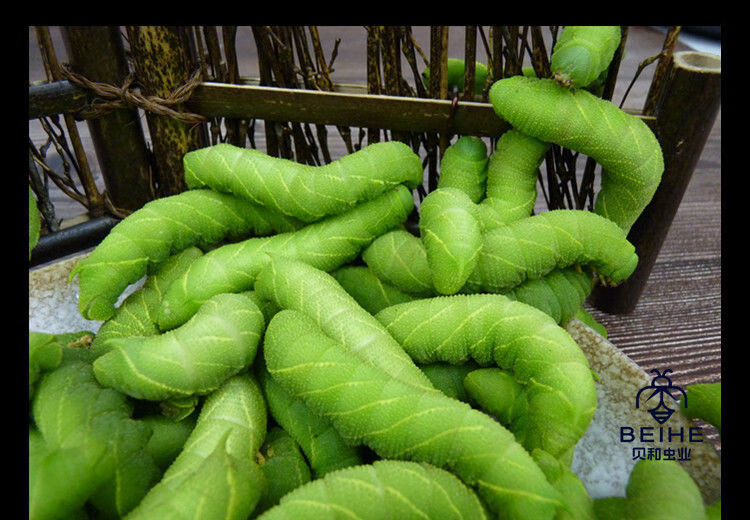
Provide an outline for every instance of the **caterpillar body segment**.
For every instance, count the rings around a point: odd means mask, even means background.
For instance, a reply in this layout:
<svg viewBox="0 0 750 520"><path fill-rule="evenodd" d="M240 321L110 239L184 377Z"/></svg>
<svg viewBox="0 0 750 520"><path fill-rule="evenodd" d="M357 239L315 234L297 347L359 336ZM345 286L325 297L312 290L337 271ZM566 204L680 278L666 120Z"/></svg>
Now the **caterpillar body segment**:
<svg viewBox="0 0 750 520"><path fill-rule="evenodd" d="M559 85L552 80L513 76L496 82L490 90L489 97L496 113L520 132L544 142L557 144L593 158L602 166L603 171L600 190L595 201L594 212L611 220L627 232L652 198L660 182L664 167L661 148L654 134L641 119L625 112L610 102L581 89L572 90Z"/></svg>
<svg viewBox="0 0 750 520"><path fill-rule="evenodd" d="M325 271L331 271L351 261L378 236L404 223L414 205L412 194L406 187L400 186L372 200L363 203L342 214L309 225L297 231L260 238L253 238L214 249L193 263L183 275L171 284L161 303L158 322L161 329L166 330L176 327L188 320L206 300L215 295L228 292L233 293L252 290L258 274L268 262L270 253L298 259Z"/></svg>
<svg viewBox="0 0 750 520"><path fill-rule="evenodd" d="M559 457L576 444L585 433L593 417L597 402L596 391L588 361L571 336L546 314L528 305L513 301L501 295L479 294L430 298L396 305L379 312L376 317L417 363L424 364L439 362L459 364L472 360L483 366L496 366L512 373L516 381L523 386L526 401L525 428L515 426L514 432L528 450L539 448Z"/></svg>
<svg viewBox="0 0 750 520"><path fill-rule="evenodd" d="M274 316L266 332L264 354L269 374L292 394L303 399L312 411L328 419L350 444L367 444L379 457L428 463L450 471L475 490L494 514L513 519L527 518L552 519L563 501L528 454L515 440L512 434L487 415L439 392L422 389L395 379L380 369L369 365L320 330L313 320L296 311L284 310Z"/></svg>
<svg viewBox="0 0 750 520"><path fill-rule="evenodd" d="M420 158L405 144L399 141L389 141L372 144L326 165L320 166L305 165L291 160L270 156L257 150L238 147L224 143L186 153L183 161L187 186L191 189L208 187L216 191L230 193L279 213L309 223L349 210L358 204L377 197L399 185L405 185L412 189L423 182L423 170Z"/></svg>

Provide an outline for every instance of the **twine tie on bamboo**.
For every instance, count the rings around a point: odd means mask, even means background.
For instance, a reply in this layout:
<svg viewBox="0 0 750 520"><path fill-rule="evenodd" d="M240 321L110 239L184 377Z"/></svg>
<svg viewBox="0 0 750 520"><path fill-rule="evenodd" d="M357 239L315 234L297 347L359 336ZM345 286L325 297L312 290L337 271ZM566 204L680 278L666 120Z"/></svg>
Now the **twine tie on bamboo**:
<svg viewBox="0 0 750 520"><path fill-rule="evenodd" d="M197 69L185 83L176 89L166 98L155 96L145 96L134 90L135 77L132 73L126 77L121 88L105 83L92 81L81 75L70 70L69 65L64 63L60 68L62 76L72 83L94 94L96 98L84 108L76 112L76 118L81 120L98 118L120 108L140 108L146 111L160 115L169 117L189 125L198 125L208 120L200 114L178 111L171 107L185 103L191 96L196 87L202 83L203 79L200 69Z"/></svg>

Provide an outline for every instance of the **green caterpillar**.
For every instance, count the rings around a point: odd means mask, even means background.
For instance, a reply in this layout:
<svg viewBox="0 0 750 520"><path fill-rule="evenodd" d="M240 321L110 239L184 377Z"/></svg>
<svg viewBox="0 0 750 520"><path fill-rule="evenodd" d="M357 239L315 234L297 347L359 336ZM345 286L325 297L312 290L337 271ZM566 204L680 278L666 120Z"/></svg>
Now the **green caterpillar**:
<svg viewBox="0 0 750 520"><path fill-rule="evenodd" d="M294 440L306 456L312 475L316 478L336 470L365 463L360 448L347 445L330 423L321 417L310 412L303 401L289 394L281 385L268 375L267 371L263 368L258 370L259 379L265 396L270 414L274 419Z"/></svg>
<svg viewBox="0 0 750 520"><path fill-rule="evenodd" d="M601 187L595 202L594 212L611 220L627 232L652 198L659 184L664 167L660 145L653 133L640 118L625 112L613 104L581 89L572 90L559 85L552 80L514 76L496 81L490 89L489 98L496 113L520 132L544 142L557 144L586 155L596 160L603 168Z"/></svg>
<svg viewBox="0 0 750 520"><path fill-rule="evenodd" d="M256 291L260 297L275 302L281 309L292 309L307 315L326 333L370 365L380 368L390 376L421 388L433 390L430 382L382 325L346 292L331 275L306 263L282 257L274 257L257 278Z"/></svg>
<svg viewBox="0 0 750 520"><path fill-rule="evenodd" d="M447 81L449 90L455 88L459 92L464 92L465 64L464 60L456 58L448 58L447 63ZM487 82L488 68L482 63L476 61L475 66L474 93L477 95L481 95ZM430 72L429 67L425 67L422 74L424 83L429 86L430 76Z"/></svg>
<svg viewBox="0 0 750 520"><path fill-rule="evenodd" d="M424 245L420 239L403 228L399 228L383 234L378 237L367 247L362 252L362 260L380 280L406 293L422 297L432 296L436 293L432 280L432 275Z"/></svg>
<svg viewBox="0 0 750 520"><path fill-rule="evenodd" d="M188 266L196 259L203 255L202 251L196 247L192 246L168 258L150 270L142 287L128 296L117 308L112 316L101 325L91 345L93 355L97 357L109 351L108 343L111 339L135 336L154 336L160 333L157 323L157 314L161 300L169 285L186 271Z"/></svg>
<svg viewBox="0 0 750 520"><path fill-rule="evenodd" d="M487 173L478 173L483 164L480 159L486 152L486 146L479 138L464 136L448 149L452 152L447 163L441 163L441 178L447 178L447 182L422 200L419 225L435 287L439 294L454 294L460 290L475 267L482 244L482 233L491 229L530 216L537 198L537 171L550 145L510 129L498 141L496 150L484 164ZM486 178L486 198L477 204L482 192L482 178Z"/></svg>
<svg viewBox="0 0 750 520"><path fill-rule="evenodd" d="M90 500L97 508L110 516L122 516L136 505L158 477L159 470L145 447L152 433L147 424L131 418L132 406L121 393L101 387L96 381L90 363L70 358L65 360L54 370L46 374L39 383L32 405L34 424L39 433L30 432L29 519L60 518L79 509Z"/></svg>
<svg viewBox="0 0 750 520"><path fill-rule="evenodd" d="M32 188L29 186L28 212L29 216L29 234L28 238L29 242L29 259L31 258L31 254L39 239L41 228L41 219Z"/></svg>
<svg viewBox="0 0 750 520"><path fill-rule="evenodd" d="M691 477L677 462L669 460L654 460L642 459L637 462L633 468L627 485L625 497L607 497L594 500L594 509L598 520L706 520L706 509L699 489Z"/></svg>
<svg viewBox="0 0 750 520"><path fill-rule="evenodd" d="M151 428L152 433L145 448L162 472L166 470L183 449L184 445L195 426L195 419L193 415L178 421L161 414L144 416L138 420Z"/></svg>
<svg viewBox="0 0 750 520"><path fill-rule="evenodd" d="M148 493L136 508L127 516L128 520L159 518L189 519L197 517L245 520L253 511L263 492L265 485L263 474L255 460L255 455L264 441L267 429L267 414L261 390L253 378L244 373L231 378L206 398L194 429L188 438L181 453L165 472L162 478Z"/></svg>
<svg viewBox="0 0 750 520"><path fill-rule="evenodd" d="M253 289L256 275L268 261L268 253L278 254L300 259L326 271L333 270L351 261L377 236L403 223L413 208L414 200L410 191L404 186L399 186L372 200L365 202L344 213L309 225L297 231L263 238L254 238L215 249L192 263L186 272L169 287L162 301L158 319L159 328L165 330L181 325L195 313L200 305L210 297L220 293L245 291Z"/></svg>
<svg viewBox="0 0 750 520"><path fill-rule="evenodd" d="M259 463L265 477L266 487L253 513L257 515L278 504L281 498L288 493L311 481L312 477L310 469L301 452L300 448L291 436L284 429L277 427L272 427L266 436L265 441L258 454Z"/></svg>
<svg viewBox="0 0 750 520"><path fill-rule="evenodd" d="M404 461L382 461L337 471L291 492L281 500L280 504L259 518L263 520L295 519L299 518L314 519L356 518L365 519L463 519L467 518L481 520L488 518L486 510L475 494L451 473L430 465Z"/></svg>
<svg viewBox="0 0 750 520"><path fill-rule="evenodd" d="M376 314L379 310L395 304L413 300L415 297L402 291L395 287L382 281L366 266L354 265L346 265L330 273L336 280L356 301L362 307L371 314Z"/></svg>
<svg viewBox="0 0 750 520"><path fill-rule="evenodd" d="M557 518L559 520L596 520L593 501L589 495L584 485L574 472L569 469L569 464L539 449L534 449L531 456L544 472L548 480L563 496L567 507L561 511Z"/></svg>
<svg viewBox="0 0 750 520"><path fill-rule="evenodd" d="M29 354L28 358L29 376L28 382L29 394L29 399L32 399L36 388L36 384L43 373L53 370L59 365L62 360L63 354L63 347L57 340L56 335L31 331L29 333Z"/></svg>
<svg viewBox="0 0 750 520"><path fill-rule="evenodd" d="M550 60L550 68L554 78L563 85L575 88L585 87L595 81L609 66L620 43L621 35L621 30L619 26L564 26L555 44Z"/></svg>
<svg viewBox="0 0 750 520"><path fill-rule="evenodd" d="M257 150L237 147L224 143L190 152L183 157L186 185L191 189L208 187L216 191L230 193L270 209L280 214L290 216L309 223L349 210L359 203L372 199L402 184L414 189L423 182L423 170L420 158L404 142L388 141L372 144L324 166L311 166L267 155Z"/></svg>
<svg viewBox="0 0 750 520"><path fill-rule="evenodd" d="M109 352L96 359L93 365L97 379L102 385L114 388L126 394L139 399L159 401L196 395L205 395L216 389L222 382L246 368L253 362L265 324L263 314L253 300L241 294L219 294L205 302L191 320L177 329L156 336L115 338L108 341Z"/></svg>
<svg viewBox="0 0 750 520"><path fill-rule="evenodd" d="M487 180L487 167L488 161L486 144L479 138L472 136L463 136L445 150L440 162L440 173L438 180L437 188L456 188L464 192L474 203L478 203L484 198Z"/></svg>
<svg viewBox="0 0 750 520"><path fill-rule="evenodd" d="M470 371L465 376L462 382L468 397L480 408L487 413L498 419L499 422L515 433L524 431L527 427L527 418L528 402L523 386L514 376L512 372L495 367L486 367Z"/></svg>
<svg viewBox="0 0 750 520"><path fill-rule="evenodd" d="M301 227L301 223L292 218L277 215L267 209L228 195L205 190L194 190L151 201L118 223L88 257L79 262L70 273L70 280L78 274L80 286L78 307L83 317L90 320L108 320L113 314L117 300L127 286L141 279L150 267L161 262L176 252L195 245L204 250L224 239L237 240L250 234L257 235L291 231Z"/></svg>
<svg viewBox="0 0 750 520"><path fill-rule="evenodd" d="M367 364L337 341L324 334L312 319L296 311L285 309L276 314L267 328L264 344L264 355L269 374L293 395L301 397L312 411L331 421L345 440L352 445L365 443L380 457L429 463L452 472L476 491L494 514L510 519L533 518L542 520L553 518L562 501L528 453L515 440L512 434L488 416L459 401L432 390L422 389L395 379L382 370Z"/></svg>
<svg viewBox="0 0 750 520"><path fill-rule="evenodd" d="M517 438L528 450L539 448L555 456L560 456L573 447L586 431L593 417L597 402L595 385L587 359L573 339L547 315L528 305L513 301L501 295L481 294L431 298L400 304L383 310L375 316L417 363L427 364L437 362L460 364L472 359L482 366L494 365L512 372L516 380L523 386L527 405L523 416L525 423L512 428Z"/></svg>
<svg viewBox="0 0 750 520"><path fill-rule="evenodd" d="M686 394L686 398L681 404L680 410L684 416L690 419L701 419L716 427L720 435L721 432L721 382L714 383L701 383L689 385L685 388Z"/></svg>
<svg viewBox="0 0 750 520"><path fill-rule="evenodd" d="M469 374L479 369L479 365L471 361L458 365L454 365L446 363L435 363L419 365L420 369L430 380L434 387L449 397L472 404L472 398L465 385L464 381Z"/></svg>
<svg viewBox="0 0 750 520"><path fill-rule="evenodd" d="M553 270L577 265L588 267L612 283L620 282L632 274L638 262L634 246L628 241L624 232L615 223L594 213L578 210L552 210L493 229L484 234L482 247L476 268L469 277L465 289L469 292L503 292L518 285L528 279L540 278Z"/></svg>
<svg viewBox="0 0 750 520"><path fill-rule="evenodd" d="M476 206L464 192L455 188L443 188L432 192L424 198L420 207L420 231L432 277L432 285L439 294L452 294L457 292L465 285L466 281L476 267L482 246L482 231Z"/></svg>
<svg viewBox="0 0 750 520"><path fill-rule="evenodd" d="M404 230L400 229L386 233L379 237L361 254L371 272L392 297L406 300L439 295L431 283L432 278L424 246L419 238ZM554 269L541 277L528 279L508 289L504 289L499 292L510 298L533 306L550 315L558 323L566 322L575 315L593 288L593 278L590 272L576 266L560 269ZM356 286L350 293L366 308L373 301L380 302L379 290L372 282L339 280L346 289ZM385 307L378 303L378 311ZM471 292L465 287L461 292Z"/></svg>

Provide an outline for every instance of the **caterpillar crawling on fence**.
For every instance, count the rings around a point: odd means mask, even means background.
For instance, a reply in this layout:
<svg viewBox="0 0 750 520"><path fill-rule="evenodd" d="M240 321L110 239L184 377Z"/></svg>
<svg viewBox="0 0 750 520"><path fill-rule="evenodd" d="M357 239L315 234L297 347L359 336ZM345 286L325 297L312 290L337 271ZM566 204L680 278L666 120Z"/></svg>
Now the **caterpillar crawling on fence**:
<svg viewBox="0 0 750 520"><path fill-rule="evenodd" d="M603 171L600 190L595 201L594 212L611 220L627 232L652 198L660 182L664 167L660 145L653 133L640 118L625 112L609 101L601 99L582 89L565 88L552 80L514 76L497 81L490 89L489 98L496 113L520 132L544 142L557 144L593 158L602 166Z"/></svg>
<svg viewBox="0 0 750 520"><path fill-rule="evenodd" d="M253 300L242 294L218 294L204 303L196 314L183 326L163 334L144 337L126 337L110 339L107 343L109 351L96 359L93 365L97 379L102 385L113 388L138 399L159 401L196 395L205 395L216 389L224 381L252 364L265 324L263 314Z"/></svg>
<svg viewBox="0 0 750 520"><path fill-rule="evenodd" d="M80 261L70 273L70 280L78 274L80 289L78 307L83 317L90 320L106 320L112 316L117 300L127 286L141 279L150 268L175 253L191 246L206 249L225 239L236 240L250 235L259 236L301 228L301 223L295 219L276 214L262 207L232 196L207 190L194 190L151 201L118 223L88 257Z"/></svg>
<svg viewBox="0 0 750 520"><path fill-rule="evenodd" d="M264 341L264 355L269 374L292 394L304 400L312 411L331 421L347 442L354 445L364 443L383 458L429 463L452 472L479 495L493 514L511 519L533 518L542 520L554 517L563 500L546 479L527 451L518 444L512 434L489 416L437 391L421 388L395 379L383 370L370 365L339 342L324 333L312 319L297 311L285 309L276 314L269 324Z"/></svg>
<svg viewBox="0 0 750 520"><path fill-rule="evenodd" d="M514 378L524 389L525 409L510 426L516 437L529 451L539 448L559 458L574 447L587 430L596 408L597 400L593 377L586 357L573 339L546 314L528 305L512 301L502 295L478 294L423 299L388 307L375 316L418 364L441 362L461 364L471 359L482 366L494 365L513 373Z"/></svg>
<svg viewBox="0 0 750 520"><path fill-rule="evenodd" d="M404 142L388 141L370 145L324 166L311 166L271 156L257 150L237 147L224 143L190 152L183 157L186 185L191 189L208 187L216 191L230 193L276 212L308 223L349 210L359 203L370 200L399 185L403 184L412 189L423 182L423 170L420 158Z"/></svg>
<svg viewBox="0 0 750 520"><path fill-rule="evenodd" d="M405 222L415 203L410 190L401 185L372 200L360 204L346 212L309 225L297 231L260 238L254 238L216 248L191 264L187 271L170 286L163 298L158 319L159 327L164 330L176 327L188 320L206 300L215 295L228 292L232 293L252 290L257 275L268 262L270 253L295 258L327 271L335 269L351 261L377 237Z"/></svg>
<svg viewBox="0 0 750 520"><path fill-rule="evenodd" d="M621 35L621 30L619 26L565 26L561 31L553 49L550 59L550 68L554 79L562 85L575 88L586 87L596 80L608 67L620 43Z"/></svg>
<svg viewBox="0 0 750 520"><path fill-rule="evenodd" d="M469 518L479 520L487 519L486 511L474 492L449 472L428 464L403 461L381 460L369 465L364 465L337 471L291 492L282 498L279 505L260 516L258 520L311 519L332 519L344 516L352 518L416 520L459 519Z"/></svg>
<svg viewBox="0 0 750 520"><path fill-rule="evenodd" d="M464 92L465 70L465 61L457 58L448 58L447 63L447 82L449 90L455 89L459 92ZM480 62L475 62L474 95L481 95L487 81L488 71L487 66ZM430 78L430 71L428 66L423 71L422 75L424 83L429 86Z"/></svg>

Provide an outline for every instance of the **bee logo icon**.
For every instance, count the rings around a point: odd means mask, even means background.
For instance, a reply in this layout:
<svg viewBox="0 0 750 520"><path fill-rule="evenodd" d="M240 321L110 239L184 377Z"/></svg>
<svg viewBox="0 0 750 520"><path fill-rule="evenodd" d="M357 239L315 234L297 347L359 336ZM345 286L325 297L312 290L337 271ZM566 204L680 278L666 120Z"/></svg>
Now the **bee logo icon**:
<svg viewBox="0 0 750 520"><path fill-rule="evenodd" d="M671 416L675 410L667 406L664 401L665 394L675 402L679 402L679 396L678 392L682 394L683 398L684 406L687 407L687 397L682 388L673 384L667 374L673 371L670 369L665 369L662 373L655 369L650 372L657 374L652 380L650 385L641 388L636 396L636 408L639 408L641 395L645 391L652 391L646 398L644 402L647 402L658 395L659 401L655 407L647 410L659 424L664 424Z"/></svg>

